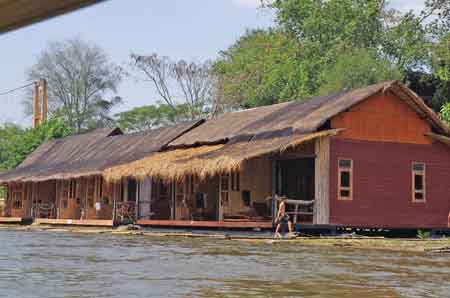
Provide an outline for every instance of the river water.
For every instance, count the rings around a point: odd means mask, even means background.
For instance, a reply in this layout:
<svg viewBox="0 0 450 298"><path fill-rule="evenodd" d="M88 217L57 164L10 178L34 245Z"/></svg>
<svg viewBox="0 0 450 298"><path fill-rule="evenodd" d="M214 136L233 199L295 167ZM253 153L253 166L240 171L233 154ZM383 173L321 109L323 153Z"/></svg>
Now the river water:
<svg viewBox="0 0 450 298"><path fill-rule="evenodd" d="M238 242L226 240L174 238L158 238L102 234L83 234L42 231L22 231L0 230L0 297L209 297L326 297L359 298L400 297L450 297L450 258L445 255L428 255L408 253L355 250L347 248L320 248L284 243L275 244Z"/></svg>

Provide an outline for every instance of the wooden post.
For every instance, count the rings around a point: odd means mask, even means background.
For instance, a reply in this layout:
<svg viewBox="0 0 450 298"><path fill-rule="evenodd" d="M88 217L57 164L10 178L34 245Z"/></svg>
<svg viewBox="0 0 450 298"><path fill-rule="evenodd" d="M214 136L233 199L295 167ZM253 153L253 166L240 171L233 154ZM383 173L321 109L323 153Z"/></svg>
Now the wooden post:
<svg viewBox="0 0 450 298"><path fill-rule="evenodd" d="M33 103L33 117L32 122L33 128L36 128L39 124L39 84L38 82L34 82L34 86Z"/></svg>
<svg viewBox="0 0 450 298"><path fill-rule="evenodd" d="M42 98L41 109L40 124L44 123L47 119L48 102L47 99L47 83L45 79L42 79L40 83L41 85L41 93Z"/></svg>
<svg viewBox="0 0 450 298"><path fill-rule="evenodd" d="M115 182L111 182L113 183L112 186L113 207L112 216L113 225L117 224L116 223L116 208L117 190L117 183Z"/></svg>
<svg viewBox="0 0 450 298"><path fill-rule="evenodd" d="M140 185L142 184L137 182L139 181L135 180L136 182L136 186L135 203L135 221L139 218L140 214L139 213L139 206L141 194L141 188Z"/></svg>
<svg viewBox="0 0 450 298"><path fill-rule="evenodd" d="M276 202L275 197L277 190L277 179L278 175L277 166L277 161L273 160L271 161L272 179L272 189L271 193L272 197L271 203L272 223L273 228L275 228L276 215L276 210L277 206Z"/></svg>
<svg viewBox="0 0 450 298"><path fill-rule="evenodd" d="M277 195L274 195L272 198L272 222L273 228L276 228L276 224L278 209L277 211L278 207Z"/></svg>
<svg viewBox="0 0 450 298"><path fill-rule="evenodd" d="M60 205L59 187L58 189L59 180L56 180L55 183L55 203L57 212L56 217L58 220L60 217L60 211L61 213L60 207L61 203Z"/></svg>
<svg viewBox="0 0 450 298"><path fill-rule="evenodd" d="M172 204L171 211L171 219L174 220L175 220L176 216L176 209L175 211L176 205L176 182L174 181L172 181L170 185L171 193L171 200Z"/></svg>
<svg viewBox="0 0 450 298"><path fill-rule="evenodd" d="M315 151L316 155L315 164L315 202L313 212L314 212L313 219L313 224L329 224L330 216L330 199L329 195L330 187L330 137L324 137L315 140Z"/></svg>
<svg viewBox="0 0 450 298"><path fill-rule="evenodd" d="M298 212L299 206L297 205L294 206L294 211L295 213L293 219L293 224L296 224L297 222L298 216Z"/></svg>

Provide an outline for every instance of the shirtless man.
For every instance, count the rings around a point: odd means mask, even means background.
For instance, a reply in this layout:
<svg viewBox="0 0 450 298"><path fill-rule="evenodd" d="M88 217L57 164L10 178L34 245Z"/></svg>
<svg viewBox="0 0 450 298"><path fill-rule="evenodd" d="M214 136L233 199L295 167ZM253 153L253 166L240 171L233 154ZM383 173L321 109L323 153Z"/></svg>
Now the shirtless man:
<svg viewBox="0 0 450 298"><path fill-rule="evenodd" d="M288 224L289 233L291 236L292 232L292 223L290 220L289 216L286 212L286 198L282 197L278 208L277 219L277 225L275 233L275 238L281 238L281 234L279 233L282 224Z"/></svg>

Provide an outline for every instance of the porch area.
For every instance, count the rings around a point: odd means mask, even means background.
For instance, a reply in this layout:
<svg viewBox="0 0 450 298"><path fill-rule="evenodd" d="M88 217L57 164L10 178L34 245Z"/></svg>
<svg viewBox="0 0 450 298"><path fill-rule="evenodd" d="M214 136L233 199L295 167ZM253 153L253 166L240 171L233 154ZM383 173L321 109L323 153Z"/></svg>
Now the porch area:
<svg viewBox="0 0 450 298"><path fill-rule="evenodd" d="M268 154L247 160L235 169L204 176L193 174L181 175L172 179L147 176L141 179L129 177L121 179L136 190L135 221L138 225L153 227L170 227L220 229L271 229L276 225L278 203L281 197L287 198L286 209L294 225L328 224L328 192L327 141L314 140L294 149L275 154ZM180 166L187 168L192 166L188 163ZM188 160L189 156L183 157Z"/></svg>
<svg viewBox="0 0 450 298"><path fill-rule="evenodd" d="M6 195L4 207L0 216L0 223L8 223L21 224L34 222L35 224L52 225L95 226L110 227L123 223L133 223L135 219L135 208L136 198L134 192L129 193L128 183L108 183L100 176L93 176L61 180L53 180L33 182L11 183L4 186Z"/></svg>

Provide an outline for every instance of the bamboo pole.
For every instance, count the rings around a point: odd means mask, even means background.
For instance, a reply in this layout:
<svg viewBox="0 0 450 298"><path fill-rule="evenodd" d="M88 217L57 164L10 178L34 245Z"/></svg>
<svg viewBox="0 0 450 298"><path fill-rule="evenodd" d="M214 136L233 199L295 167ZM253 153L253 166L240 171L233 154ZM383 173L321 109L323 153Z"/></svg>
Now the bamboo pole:
<svg viewBox="0 0 450 298"><path fill-rule="evenodd" d="M48 102L47 99L47 81L44 79L42 79L40 83L41 85L42 98L41 113L40 120L40 124L44 123L47 119Z"/></svg>
<svg viewBox="0 0 450 298"><path fill-rule="evenodd" d="M33 103L33 117L32 122L33 128L36 128L39 124L39 84L38 82L34 82L34 86Z"/></svg>

